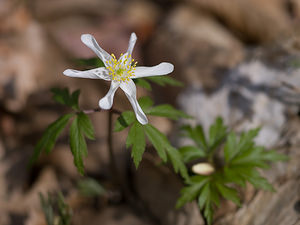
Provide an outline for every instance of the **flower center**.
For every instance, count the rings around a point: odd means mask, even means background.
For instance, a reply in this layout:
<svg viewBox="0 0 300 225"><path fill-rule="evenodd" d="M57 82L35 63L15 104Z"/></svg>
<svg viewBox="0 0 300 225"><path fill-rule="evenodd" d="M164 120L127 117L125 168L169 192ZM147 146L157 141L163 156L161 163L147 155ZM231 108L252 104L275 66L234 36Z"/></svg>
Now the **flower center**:
<svg viewBox="0 0 300 225"><path fill-rule="evenodd" d="M128 82L130 79L130 77L134 76L134 73L137 62L134 62L134 59L131 59L131 55L125 55L121 54L119 60L117 60L114 54L111 54L112 58L108 61L106 61L107 67L109 74L110 75L112 80L120 82Z"/></svg>

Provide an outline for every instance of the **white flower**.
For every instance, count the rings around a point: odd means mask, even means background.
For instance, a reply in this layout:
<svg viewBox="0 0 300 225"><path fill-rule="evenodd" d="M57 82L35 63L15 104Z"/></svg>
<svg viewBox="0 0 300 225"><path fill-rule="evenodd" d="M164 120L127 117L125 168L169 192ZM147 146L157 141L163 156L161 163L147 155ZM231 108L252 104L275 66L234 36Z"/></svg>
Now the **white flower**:
<svg viewBox="0 0 300 225"><path fill-rule="evenodd" d="M105 67L101 67L94 69L83 71L68 69L63 72L63 74L70 77L74 77L96 79L101 79L111 81L111 85L107 94L99 102L100 108L107 110L112 107L114 95L119 86L124 91L132 106L136 115L137 120L142 124L147 124L148 120L137 101L136 94L136 87L132 79L151 76L165 75L170 73L174 70L174 66L170 63L163 62L158 65L151 67L136 67L136 62L132 58L132 52L137 39L136 34L132 32L129 42L128 50L125 54L121 54L120 58L117 60L113 53L110 55L100 47L93 36L89 34L83 34L81 37L82 42L92 50L93 50L98 57L104 62Z"/></svg>

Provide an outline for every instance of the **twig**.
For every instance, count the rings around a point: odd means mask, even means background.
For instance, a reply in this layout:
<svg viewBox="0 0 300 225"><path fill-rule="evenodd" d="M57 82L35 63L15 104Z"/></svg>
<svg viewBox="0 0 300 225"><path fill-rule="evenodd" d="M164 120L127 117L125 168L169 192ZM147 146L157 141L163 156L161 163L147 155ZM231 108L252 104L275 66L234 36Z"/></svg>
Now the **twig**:
<svg viewBox="0 0 300 225"><path fill-rule="evenodd" d="M295 85L289 83L284 81L281 81L282 85L283 85L288 88L298 93L300 93L300 88L295 86Z"/></svg>
<svg viewBox="0 0 300 225"><path fill-rule="evenodd" d="M86 114L92 114L92 113L104 111L104 110L100 108L97 108L93 109L83 110L82 112ZM110 113L121 115L122 112L116 109L113 109L113 108L108 111L110 112L112 112Z"/></svg>

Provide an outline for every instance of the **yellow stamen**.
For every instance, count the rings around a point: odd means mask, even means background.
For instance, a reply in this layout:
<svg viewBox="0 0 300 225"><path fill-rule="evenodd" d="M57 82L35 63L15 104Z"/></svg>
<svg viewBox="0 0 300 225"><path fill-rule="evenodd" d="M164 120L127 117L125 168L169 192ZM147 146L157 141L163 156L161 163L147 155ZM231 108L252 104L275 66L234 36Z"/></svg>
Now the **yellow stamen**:
<svg viewBox="0 0 300 225"><path fill-rule="evenodd" d="M126 83L131 80L129 79L134 76L134 73L137 62L134 62L134 59L131 59L131 55L123 54L124 53L121 54L119 60L117 60L114 54L111 54L112 58L108 61L106 61L107 67L106 67L112 80L120 82L126 82ZM121 61L120 58L124 57L123 58Z"/></svg>

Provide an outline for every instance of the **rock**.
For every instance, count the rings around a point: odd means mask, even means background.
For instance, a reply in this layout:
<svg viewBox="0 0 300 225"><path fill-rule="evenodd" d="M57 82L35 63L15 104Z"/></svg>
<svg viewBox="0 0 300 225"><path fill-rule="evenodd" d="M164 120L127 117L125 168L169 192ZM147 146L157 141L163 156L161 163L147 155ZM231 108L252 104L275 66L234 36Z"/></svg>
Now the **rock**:
<svg viewBox="0 0 300 225"><path fill-rule="evenodd" d="M180 210L175 210L175 205L182 185L179 180L168 168L158 164L151 156L147 157L146 153L142 162L139 167L139 169L135 172L134 181L135 188L139 197L140 197L143 203L146 204L149 209L149 212L163 224L183 225L184 224L195 225L199 225L203 224L200 214L197 208L196 204L188 204Z"/></svg>
<svg viewBox="0 0 300 225"><path fill-rule="evenodd" d="M211 94L205 94L201 88L190 87L179 98L179 102L181 106L188 114L193 115L196 119L196 123L201 123L207 131L217 116L222 116L227 124L239 131L245 131L257 127L261 127L261 131L256 140L258 144L271 147L277 144L280 138L282 131L287 120L286 114L287 110L287 105L282 101L287 101L284 96L288 96L281 84L282 80L286 79L286 72L284 71L271 68L259 61L250 61L241 64L235 69L229 73L227 78L225 78L218 90ZM293 77L299 81L300 78L296 70L288 79ZM201 110L198 109L201 105Z"/></svg>
<svg viewBox="0 0 300 225"><path fill-rule="evenodd" d="M83 224L87 221L91 221L88 223L91 225L105 224L116 225L122 225L126 224L135 225L139 225L143 224L147 225L151 224L144 220L145 219L139 217L139 215L135 215L133 211L129 208L125 206L119 206L117 207L108 207L100 211L90 211L86 211L76 215L77 214L74 215L73 220L75 225L79 225Z"/></svg>
<svg viewBox="0 0 300 225"><path fill-rule="evenodd" d="M113 0L106 2L94 0L88 0L84 2L77 0L61 0L63 1L57 0L52 1L40 0L36 0L34 5L33 3L31 7L34 14L38 19L44 21L48 21L54 19L65 17L73 14L86 15L84 14L99 16L104 16L113 13L111 12L117 10L120 6L120 2Z"/></svg>
<svg viewBox="0 0 300 225"><path fill-rule="evenodd" d="M142 43L147 41L152 35L156 26L156 25L161 17L162 12L160 8L155 4L150 1L140 0L135 0L133 1L129 1L124 8L123 17L126 18L127 22L132 29L136 32L139 39L139 45Z"/></svg>
<svg viewBox="0 0 300 225"><path fill-rule="evenodd" d="M1 39L0 44L0 85L1 89L0 94L0 99L2 103L8 110L17 112L21 110L26 103L27 99L32 93L45 87L49 88L49 84L58 79L52 74L57 74L57 71L62 70L61 68L63 61L61 56L56 54L59 53L54 50L46 36L44 31L41 27L31 16L27 9L23 6L19 6L1 22L0 31L4 34L5 38Z"/></svg>
<svg viewBox="0 0 300 225"><path fill-rule="evenodd" d="M262 1L258 0L231 0L227 1L209 0L188 0L193 4L203 10L210 12L218 18L229 27L238 35L246 41L267 42L275 39L279 39L290 30L291 30L292 24L287 11L282 0L266 0Z"/></svg>
<svg viewBox="0 0 300 225"><path fill-rule="evenodd" d="M204 82L209 85L213 86L219 71L226 68L230 68L234 66L243 59L244 52L241 43L230 33L220 25L209 15L203 12L187 6L178 6L170 12L165 21L157 31L148 49L149 63L155 64L161 61L171 61L175 66L175 71L170 75L189 84L201 85ZM170 91L166 94L170 95Z"/></svg>

